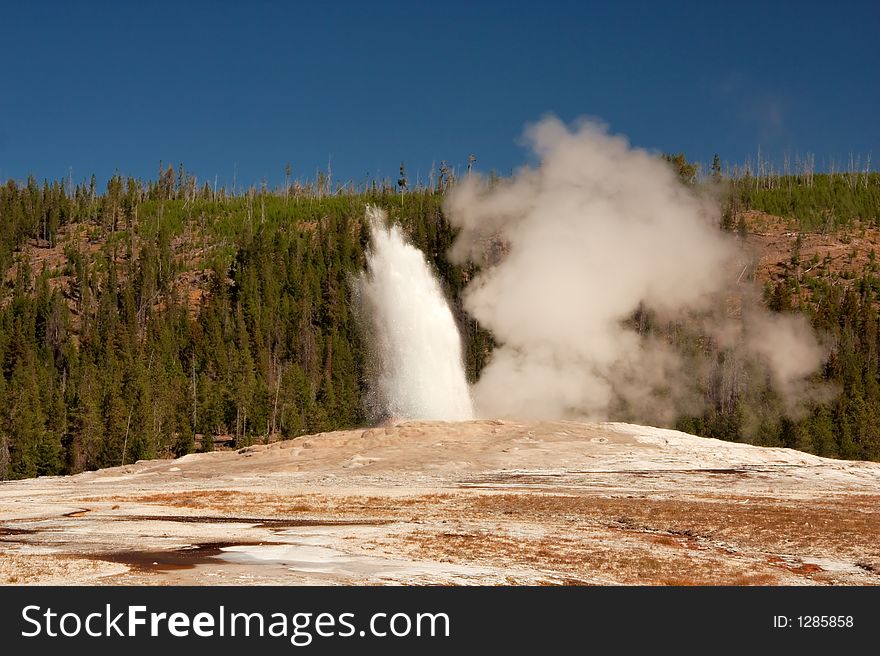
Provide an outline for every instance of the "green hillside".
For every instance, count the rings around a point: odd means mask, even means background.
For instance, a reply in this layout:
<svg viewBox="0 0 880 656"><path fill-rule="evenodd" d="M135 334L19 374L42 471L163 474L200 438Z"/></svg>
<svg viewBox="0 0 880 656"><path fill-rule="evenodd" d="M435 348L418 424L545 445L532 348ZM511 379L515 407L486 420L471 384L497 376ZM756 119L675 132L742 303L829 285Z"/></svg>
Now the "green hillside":
<svg viewBox="0 0 880 656"><path fill-rule="evenodd" d="M91 185L8 181L0 190L0 271L6 273L0 296L0 479L75 472L212 447L215 438L243 446L254 441L364 425L364 350L352 311L350 277L363 267L367 235L363 217L366 203L377 204L401 225L438 270L464 336L467 372L473 381L491 352L492 339L460 310L459 295L473 271L449 265L444 256L454 236L441 211L442 189L422 189L398 193L387 185L331 193L325 181L273 191L254 189L234 195L198 184L182 170L167 168L156 182L112 179L103 191ZM796 283L788 279L768 289L767 301L775 311L806 311L833 349L819 378L833 382L840 393L825 403L814 402L798 419L787 418L765 380L731 388L709 375L702 381L707 411L680 420L677 427L703 435L797 448L834 457L880 459L880 372L877 303L880 285L873 271L813 290L812 303L801 307ZM815 175L810 182L779 180L764 186L749 179L734 180L725 227L734 231L744 207L787 216L799 229L833 229L854 219L880 220L880 178L873 174L855 183ZM693 348L712 348L695 340Z"/></svg>

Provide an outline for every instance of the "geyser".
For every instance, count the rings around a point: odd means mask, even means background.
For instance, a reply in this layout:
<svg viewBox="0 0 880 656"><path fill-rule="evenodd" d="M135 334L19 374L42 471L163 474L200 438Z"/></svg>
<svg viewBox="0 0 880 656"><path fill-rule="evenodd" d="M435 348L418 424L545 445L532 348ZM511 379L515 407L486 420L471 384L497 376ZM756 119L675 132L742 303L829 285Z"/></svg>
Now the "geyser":
<svg viewBox="0 0 880 656"><path fill-rule="evenodd" d="M399 227L387 224L385 213L377 207L367 207L367 215L371 232L371 245L367 253L367 269L356 278L355 291L361 323L371 349L368 403L375 418L462 420L473 418L473 409L463 365L460 334L442 290L423 254L406 241Z"/></svg>

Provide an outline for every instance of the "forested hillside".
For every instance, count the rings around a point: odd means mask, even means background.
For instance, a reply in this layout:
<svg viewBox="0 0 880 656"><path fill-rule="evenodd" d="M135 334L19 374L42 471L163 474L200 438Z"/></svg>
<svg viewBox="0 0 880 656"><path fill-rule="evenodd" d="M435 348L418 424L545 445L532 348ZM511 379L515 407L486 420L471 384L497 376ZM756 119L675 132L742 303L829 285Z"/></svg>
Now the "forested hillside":
<svg viewBox="0 0 880 656"><path fill-rule="evenodd" d="M450 265L444 256L454 236L440 209L447 176L436 188L407 190L404 178L397 189L386 184L357 189L331 188L327 181L236 193L200 185L181 168L166 168L155 182L115 177L100 191L95 181L74 187L70 181L7 183L0 190L0 271L5 276L0 294L0 479L74 472L213 447L215 439L236 444L356 426L367 421L362 403L365 352L352 311L350 275L362 268L367 237L363 208L370 202L385 208L435 264L451 300L465 341L467 373L473 380L491 352L492 338L460 311L459 294L473 272ZM823 455L880 460L880 368L877 312L880 284L871 237L880 220L880 175L812 175L724 180L726 210L720 227L739 234L744 245L761 246L756 215L778 215L791 239L783 260L753 266L746 274L764 284L766 301L775 312L805 311L832 347L821 377L840 389L834 399L813 405L797 419L785 418L778 401L764 385L725 385L723 365L704 380L706 412L679 420L680 429L715 437L794 447ZM851 239L846 247L857 252L841 263L810 251L812 234Z"/></svg>

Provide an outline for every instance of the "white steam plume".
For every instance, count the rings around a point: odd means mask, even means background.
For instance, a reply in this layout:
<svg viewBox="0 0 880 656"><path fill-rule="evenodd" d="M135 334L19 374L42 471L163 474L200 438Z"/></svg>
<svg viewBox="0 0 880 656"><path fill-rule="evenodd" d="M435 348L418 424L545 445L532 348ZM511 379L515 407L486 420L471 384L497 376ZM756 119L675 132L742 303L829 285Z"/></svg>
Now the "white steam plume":
<svg viewBox="0 0 880 656"><path fill-rule="evenodd" d="M707 364L684 354L666 339L642 337L627 321L639 307L647 307L668 321L698 318L702 332L760 364L782 396L797 394L807 376L819 366L824 353L801 318L769 314L753 303L743 309L744 320L731 320L718 310L737 278L735 240L718 229L719 209L681 184L672 168L652 153L631 147L623 137L609 135L603 125L583 120L572 129L551 116L526 129L526 138L542 161L538 168L524 168L510 179L493 184L471 175L452 188L444 209L451 222L461 230L449 254L454 262L474 261L484 267L464 292L464 308L493 334L498 344L472 393L479 416L539 418L606 418L613 405L623 400L637 418L668 422L680 411L693 411L699 400L694 381Z"/></svg>

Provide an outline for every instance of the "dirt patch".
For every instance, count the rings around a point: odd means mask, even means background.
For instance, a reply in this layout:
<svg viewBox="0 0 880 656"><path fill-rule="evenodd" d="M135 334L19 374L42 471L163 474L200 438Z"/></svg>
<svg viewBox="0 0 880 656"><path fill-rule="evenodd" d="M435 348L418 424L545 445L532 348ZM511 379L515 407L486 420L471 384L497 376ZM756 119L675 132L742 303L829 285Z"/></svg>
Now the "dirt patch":
<svg viewBox="0 0 880 656"><path fill-rule="evenodd" d="M878 271L877 258L880 254L880 229L870 225L857 222L846 228L838 228L829 233L811 232L800 233L792 222L780 217L757 211L744 212L749 231L746 241L752 252L755 264L753 272L758 283L779 282L787 276L793 276L803 283L810 278L823 279L835 284L851 285L866 271ZM800 291L803 300L810 300L811 293L808 285L803 285Z"/></svg>
<svg viewBox="0 0 880 656"><path fill-rule="evenodd" d="M406 538L416 554L438 556L453 562L462 562L462 558L487 564L504 564L508 567L536 567L578 580L613 581L625 584L658 585L730 585L762 584L778 580L771 572L757 572L753 582L749 583L749 574L736 564L710 554L699 557L680 552L670 553L650 542L609 540L608 536L595 534L578 538L561 535L551 535L537 538L485 533L450 533L435 534L417 532ZM682 577L683 570L688 572L687 577Z"/></svg>
<svg viewBox="0 0 880 656"><path fill-rule="evenodd" d="M160 493L126 496L92 497L79 499L83 502L126 502L222 512L244 507L257 510L266 515L320 514L325 517L353 516L362 519L365 514L375 517L389 514L393 516L406 509L438 507L455 497L450 493L429 494L391 497L375 496L308 494L297 495L281 494L271 494L224 490L198 490L172 494ZM254 521L265 521L264 517Z"/></svg>
<svg viewBox="0 0 880 656"><path fill-rule="evenodd" d="M31 584L54 585L91 584L105 581L126 572L126 567L118 563L104 562L88 557L78 557L38 554L3 553L0 559L0 585L18 585Z"/></svg>
<svg viewBox="0 0 880 656"><path fill-rule="evenodd" d="M799 561L791 562L785 559L774 556L767 559L767 562L771 564L782 568L794 573L804 575L811 575L825 571L819 566L812 563L803 563Z"/></svg>
<svg viewBox="0 0 880 656"><path fill-rule="evenodd" d="M860 497L823 502L819 504L777 500L771 503L752 502L746 504L728 503L721 507L715 501L695 501L642 499L635 503L629 499L583 496L503 494L481 496L469 499L468 504L475 513L500 514L523 521L533 521L540 517L545 517L604 525L634 532L700 537L706 540L734 543L743 547L785 551L794 547L839 550L844 553L880 558L880 545L875 538L880 532L880 506L867 510L874 501Z"/></svg>

